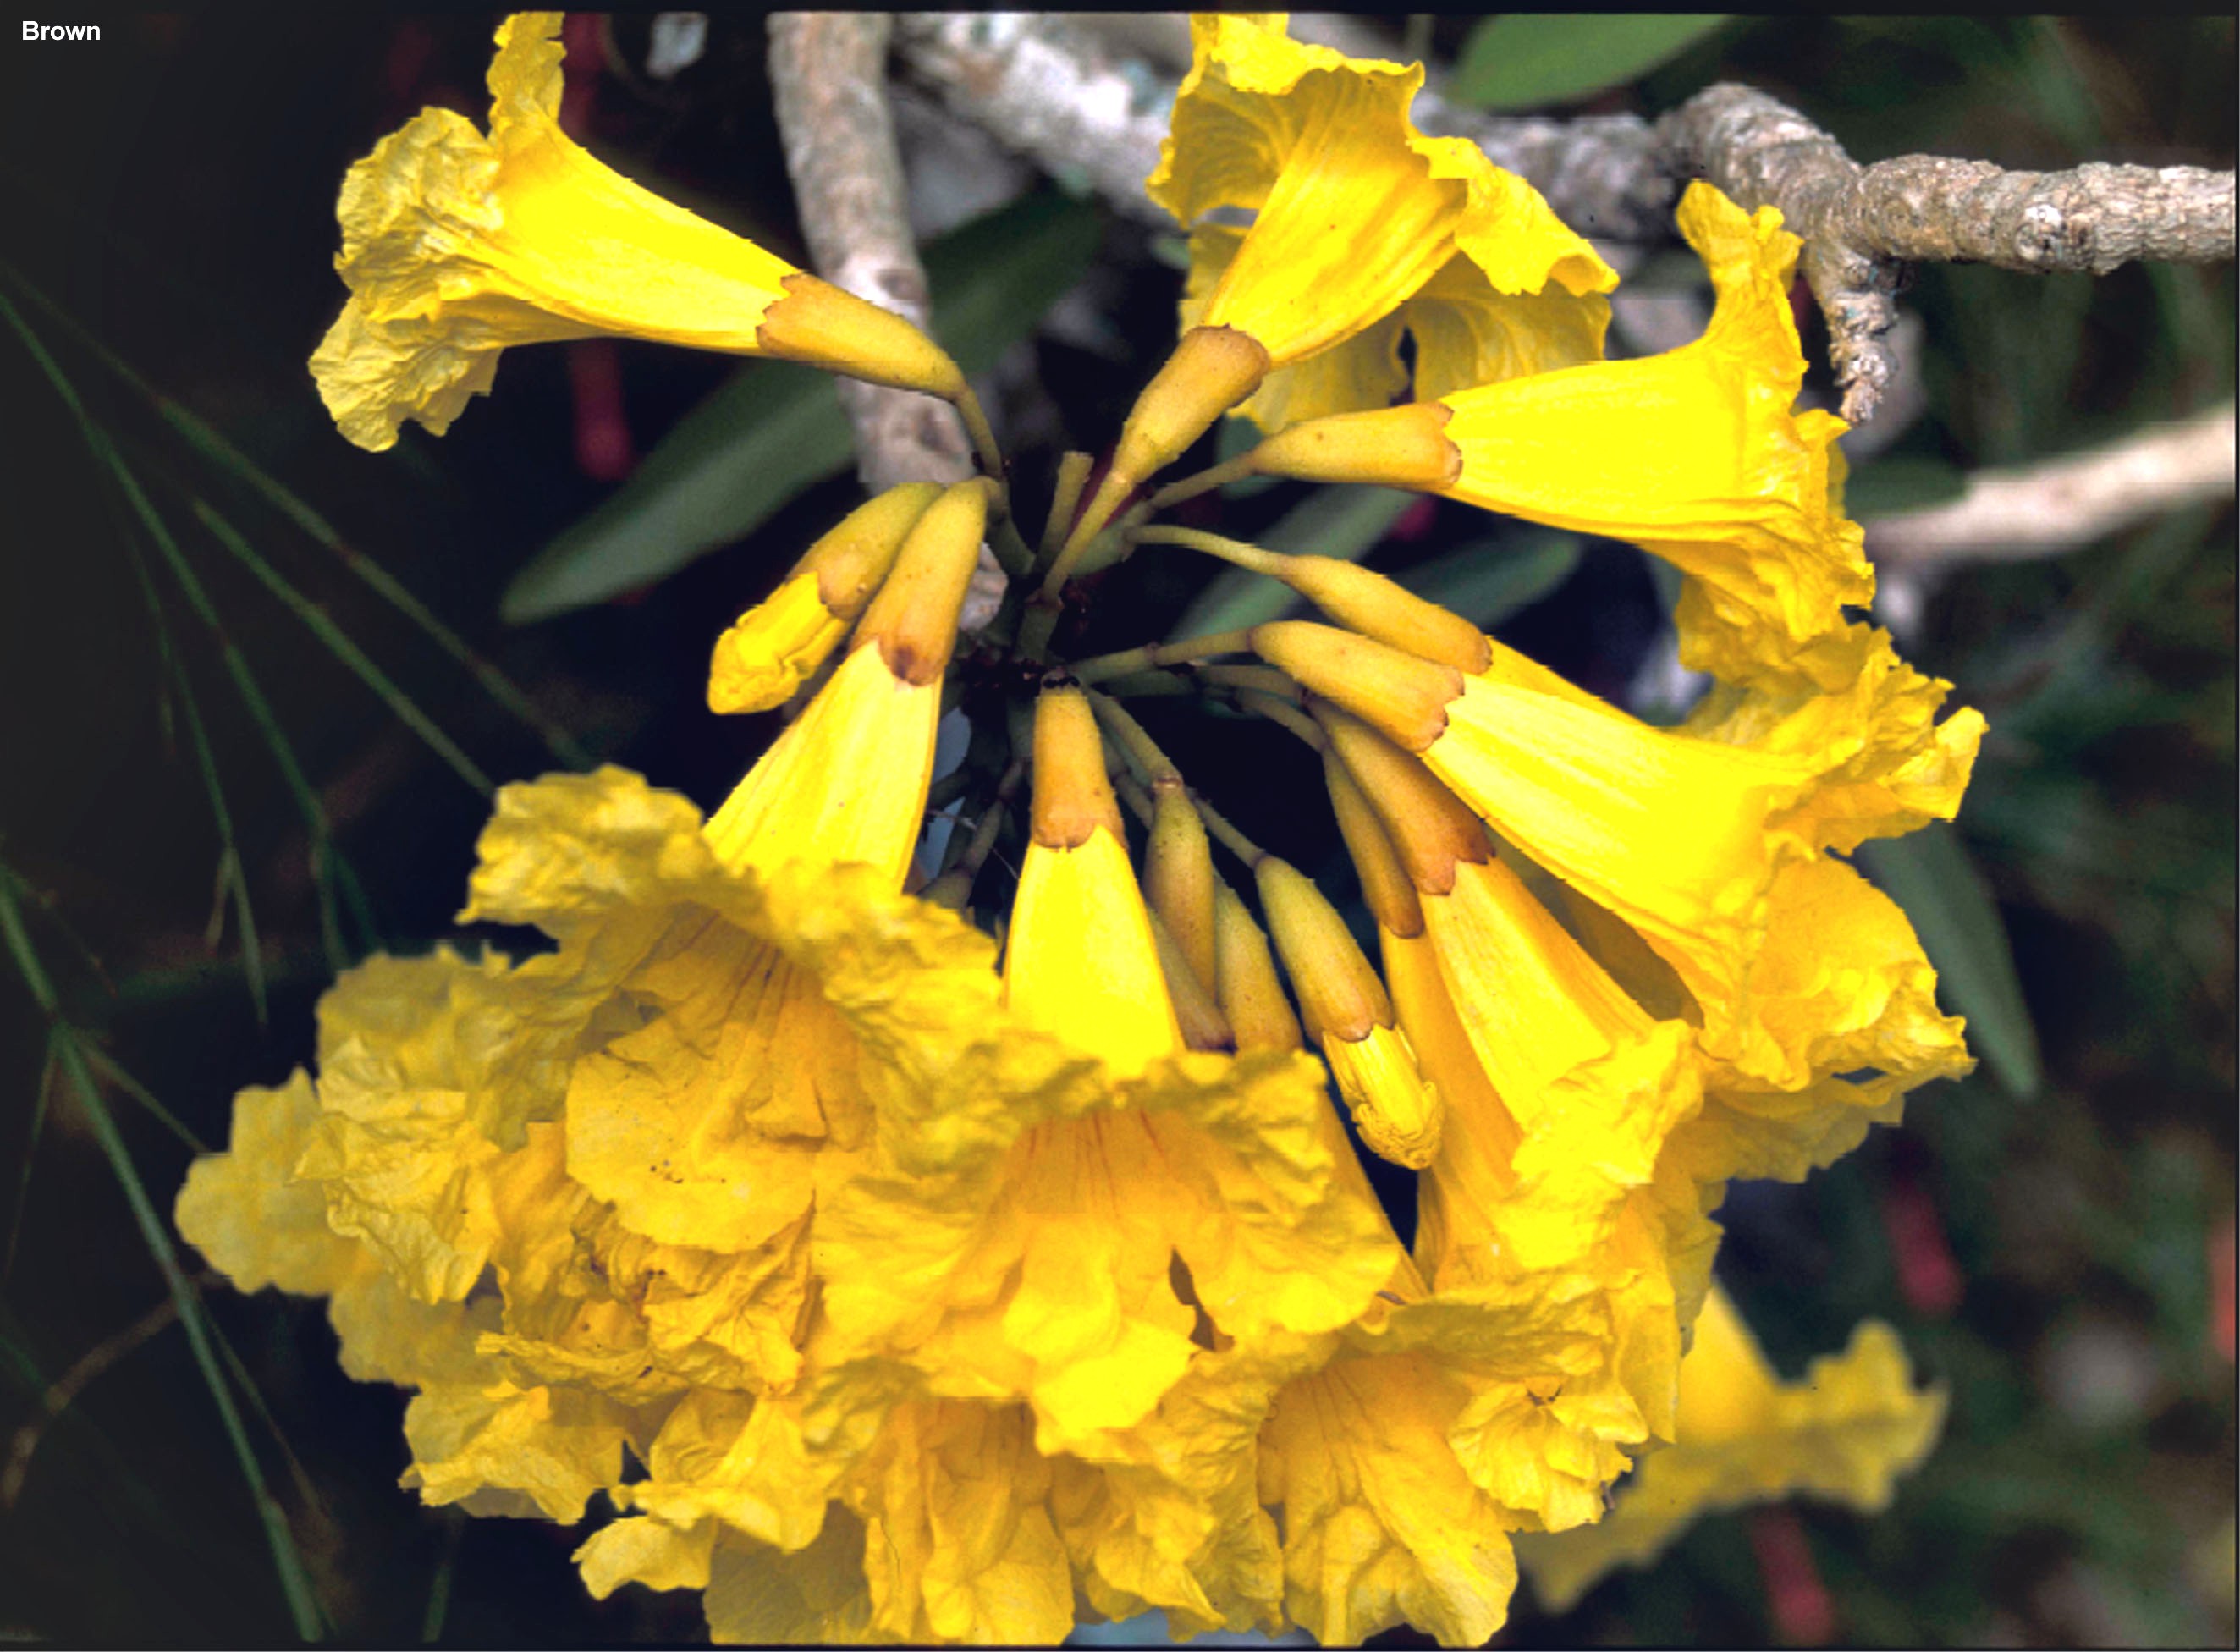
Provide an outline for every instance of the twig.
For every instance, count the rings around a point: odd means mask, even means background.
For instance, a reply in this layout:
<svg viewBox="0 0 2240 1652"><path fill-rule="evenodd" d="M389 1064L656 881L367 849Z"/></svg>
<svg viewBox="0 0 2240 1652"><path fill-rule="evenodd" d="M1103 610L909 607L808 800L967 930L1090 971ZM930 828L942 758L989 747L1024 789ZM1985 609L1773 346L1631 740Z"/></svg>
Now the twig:
<svg viewBox="0 0 2240 1652"><path fill-rule="evenodd" d="M2235 494L2235 404L2181 422L2155 426L2105 447L2021 468L1977 472L1959 497L1937 507L1875 518L1865 524L1868 551L1883 569L1912 571L1965 562L2027 560L2076 550L2150 516Z"/></svg>
<svg viewBox="0 0 2240 1652"><path fill-rule="evenodd" d="M887 13L781 13L770 17L770 68L777 119L806 239L819 272L837 286L903 316L923 330L931 330L928 281L909 226L903 168L884 90L885 63L894 19ZM911 481L959 482L974 475L970 443L956 408L930 396L842 378L837 385L855 433L862 481L872 493ZM993 616L1003 593L1003 575L984 545L961 627L975 630Z"/></svg>
<svg viewBox="0 0 2240 1652"><path fill-rule="evenodd" d="M893 21L887 13L779 13L770 17L770 69L778 122L805 236L819 273L835 284L929 329L930 311L927 276L909 230L903 165L883 90L884 64ZM911 481L958 482L973 475L970 443L955 409L930 396L845 379L838 386L855 431L863 483L872 492Z"/></svg>
<svg viewBox="0 0 2240 1652"><path fill-rule="evenodd" d="M1748 208L1774 204L1806 243L1802 270L1826 316L1846 419L1866 423L1898 370L1885 336L1898 316L1894 300L1908 260L1975 261L2023 271L2106 270L2138 258L2208 263L2234 256L2234 183L2231 172L2090 164L2057 174L2009 172L1984 163L1910 156L1862 168L1827 134L1768 95L1733 84L1711 87L1653 124L1628 115L1562 120L1488 117L1446 102L1434 78L1417 97L1413 117L1424 132L1470 138L1497 164L1528 179L1569 223L1610 243L1666 240L1677 177L1703 176ZM897 31L904 63L940 94L948 109L1053 172L1083 178L1116 208L1147 224L1169 227L1141 187L1157 161L1186 35L1177 24L1138 17L1097 30L1163 63L1117 57L1078 22L1043 13L910 15ZM1364 43L1331 33L1340 19L1300 17L1295 32L1358 51Z"/></svg>
<svg viewBox="0 0 2240 1652"><path fill-rule="evenodd" d="M2101 275L2137 258L2202 263L2231 259L2234 249L2234 175L2188 167L2156 169L2090 164L2061 173L2009 172L1988 163L1913 155L1862 167L1828 134L1762 91L1723 83L1703 91L1658 122L1656 135L1674 170L1704 177L1746 208L1774 204L1806 244L1801 267L1827 319L1844 416L1857 423L1870 418L1896 368L1883 337L1893 324L1904 261L1977 262L2027 272L2078 270Z"/></svg>

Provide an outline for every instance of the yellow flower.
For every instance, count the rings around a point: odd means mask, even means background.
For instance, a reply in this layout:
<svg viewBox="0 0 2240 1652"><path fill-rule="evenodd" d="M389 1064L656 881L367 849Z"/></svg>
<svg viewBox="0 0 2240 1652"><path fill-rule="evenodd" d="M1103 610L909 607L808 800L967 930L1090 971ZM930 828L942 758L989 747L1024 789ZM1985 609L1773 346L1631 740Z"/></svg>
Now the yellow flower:
<svg viewBox="0 0 2240 1652"><path fill-rule="evenodd" d="M1752 216L1702 183L1690 185L1678 212L1681 230L1708 265L1717 297L1705 335L1683 348L1644 360L1551 363L1552 368L1433 390L1419 383L1414 404L1297 423L1256 449L1250 463L1259 473L1325 480L1385 481L1427 489L1486 509L1638 544L1690 574L1681 605L1684 663L1726 676L1765 676L1838 689L1850 680L1843 608L1868 603L1874 589L1858 527L1842 514L1840 457L1833 442L1847 427L1824 412L1791 410L1805 370L1787 296L1799 244L1770 207Z"/></svg>
<svg viewBox="0 0 2240 1652"><path fill-rule="evenodd" d="M1956 811L1983 723L1972 711L1933 723L1945 686L1897 670L1865 671L1850 695L1808 697L1745 736L1739 724L1702 734L1663 730L1641 723L1501 645L1490 643L1490 664L1475 676L1402 653L1379 643L1295 621L1258 627L1254 645L1266 657L1412 751L1473 810L1539 864L1638 931L1702 1009L1706 1047L1763 1069L1778 1046L1752 1013L1747 976L1764 943L1771 888L1783 868L1871 836L1893 835Z"/></svg>
<svg viewBox="0 0 2240 1652"><path fill-rule="evenodd" d="M1335 407L1384 406L1393 391L1401 329L1415 326L1435 383L1599 354L1606 291L1617 278L1584 242L1563 226L1530 185L1493 167L1467 139L1423 137L1408 117L1423 70L1354 58L1288 38L1282 15L1200 14L1192 18L1194 63L1177 95L1170 134L1146 190L1192 231L1192 271L1183 342L1130 414L1107 477L1080 520L1077 540L1094 533L1138 483L1177 456L1224 411L1252 396L1245 410L1269 427ZM1203 221L1221 209L1251 212L1246 231ZM1450 265L1453 272L1404 317L1395 314Z"/></svg>
<svg viewBox="0 0 2240 1652"><path fill-rule="evenodd" d="M835 1186L818 1209L824 1309L847 1342L905 1359L950 1391L1023 1396L1033 1405L1041 1450L1093 1451L1097 1437L1137 1424L1211 1346L1324 1332L1348 1322L1390 1273L1395 1252L1375 1202L1337 1175L1344 1144L1313 1062L1292 1052L1264 1049L1234 1057L1184 1049L1143 901L1130 869L1090 709L1078 690L1046 689L1037 714L1031 836L1010 923L1000 1006L963 970L942 989L955 1004L915 1054L898 1057L895 1109L918 1109L909 1131L883 1136L883 1158Z"/></svg>
<svg viewBox="0 0 2240 1652"><path fill-rule="evenodd" d="M711 663L707 699L711 711L723 715L772 709L790 698L827 659L888 576L910 531L943 490L932 483L910 483L890 489L850 514L803 555L770 597L743 615L716 643Z"/></svg>
<svg viewBox="0 0 2240 1652"><path fill-rule="evenodd" d="M372 451L390 448L407 417L441 435L475 394L488 392L504 347L609 334L807 362L838 372L957 399L968 394L957 366L910 323L803 273L766 250L663 200L596 160L560 130L560 13L522 13L502 23L489 77L492 110L488 137L450 110L427 109L350 170L339 202L343 244L337 263L352 296L310 361L322 398L349 440Z"/></svg>
<svg viewBox="0 0 2240 1652"><path fill-rule="evenodd" d="M1701 1515L1810 1493L1870 1514L1888 1506L1897 1478L1923 1461L1941 1431L1946 1403L1941 1389L1914 1389L1897 1336L1879 1322L1861 1324L1844 1355L1817 1358L1799 1383L1779 1383L1729 1298L1715 1289L1697 1323L1694 1346L1682 1366L1678 1443L1645 1459L1600 1525L1523 1542L1519 1549L1538 1592L1551 1610L1564 1611L1614 1566L1645 1564Z"/></svg>

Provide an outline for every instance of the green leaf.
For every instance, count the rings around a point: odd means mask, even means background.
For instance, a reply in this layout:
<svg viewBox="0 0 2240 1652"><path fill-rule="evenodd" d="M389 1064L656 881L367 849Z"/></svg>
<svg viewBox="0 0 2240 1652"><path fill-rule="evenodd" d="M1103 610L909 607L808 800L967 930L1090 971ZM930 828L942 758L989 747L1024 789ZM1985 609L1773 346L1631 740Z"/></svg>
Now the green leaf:
<svg viewBox="0 0 2240 1652"><path fill-rule="evenodd" d="M1489 631L1510 616L1550 594L1570 576L1583 553L1577 536L1549 530L1518 538L1489 539L1463 547L1395 576L1397 582L1418 596L1450 610Z"/></svg>
<svg viewBox="0 0 2240 1652"><path fill-rule="evenodd" d="M1270 527L1258 543L1263 549L1281 554L1317 555L1350 562L1361 560L1419 495L1403 490L1374 487L1320 488ZM1287 586L1264 576L1231 568L1210 583L1176 623L1170 634L1174 639L1243 628L1280 617L1301 601Z"/></svg>
<svg viewBox="0 0 2240 1652"><path fill-rule="evenodd" d="M1860 845L1855 859L1911 919L1928 957L1939 973L1940 996L1950 1009L1967 1018L1969 1042L2005 1089L2020 1098L2033 1096L2040 1087L2042 1074L2035 1029L2017 976L2010 943L1990 889L1957 833L1947 824L1934 823L1902 838L1877 840Z"/></svg>
<svg viewBox="0 0 2240 1652"><path fill-rule="evenodd" d="M1527 109L1570 102L1603 89L1629 83L1670 59L1728 21L1727 14L1501 14L1478 25L1466 43L1449 94L1457 101L1490 110Z"/></svg>
<svg viewBox="0 0 2240 1652"><path fill-rule="evenodd" d="M539 551L512 580L501 602L502 617L523 624L599 602L661 580L707 552L746 536L801 492L846 470L853 461L850 431L830 376L798 364L758 361L743 368L683 419L617 492ZM1028 336L1044 313L1086 270L1103 231L1095 209L1047 190L958 229L925 250L935 332L968 375L987 371L1009 345Z"/></svg>

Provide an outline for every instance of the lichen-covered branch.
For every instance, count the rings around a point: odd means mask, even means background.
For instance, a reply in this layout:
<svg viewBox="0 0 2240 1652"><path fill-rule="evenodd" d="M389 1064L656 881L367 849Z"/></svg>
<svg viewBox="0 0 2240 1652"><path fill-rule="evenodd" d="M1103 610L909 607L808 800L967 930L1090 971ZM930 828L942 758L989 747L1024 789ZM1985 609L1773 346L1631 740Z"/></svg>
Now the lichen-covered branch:
<svg viewBox="0 0 2240 1652"><path fill-rule="evenodd" d="M1746 206L1775 205L1806 244L1800 266L1825 316L1846 418L1864 423L1893 380L1897 364L1887 340L1909 261L1973 261L2023 271L2108 270L2137 258L2209 263L2234 256L2234 175L2197 169L2088 165L2057 174L2010 172L1985 163L1913 156L1860 166L1826 133L1771 97L1743 86L1714 85L1653 124L1630 116L1557 120L1489 117L1446 101L1435 75L1416 101L1415 117L1426 133L1470 137L1497 164L1530 180L1564 219L1594 237L1619 242L1666 239L1679 178L1700 175ZM1089 14L906 14L897 30L903 60L950 110L1050 170L1083 178L1117 209L1150 225L1166 222L1141 189L1157 157L1188 34L1179 17L1136 15L1106 25ZM1302 14L1292 25L1301 38L1323 34L1350 51L1374 49L1338 28L1345 20Z"/></svg>
<svg viewBox="0 0 2240 1652"><path fill-rule="evenodd" d="M1832 137L1777 100L1747 87L1723 83L1709 88L1658 122L1656 133L1672 170L1704 177L1745 206L1775 205L1807 245L1801 266L1827 318L1846 418L1865 420L1890 381L1895 364L1882 339L1897 317L1894 299L1907 261L1978 262L2023 271L2077 270L2103 274L2136 258L2198 263L2231 259L2234 250L2234 175L2188 167L2159 169L2091 164L2059 173L2010 172L1987 163L1914 155L1862 167Z"/></svg>
<svg viewBox="0 0 2240 1652"><path fill-rule="evenodd" d="M770 64L777 119L806 239L818 273L835 284L930 330L930 309L926 276L909 227L903 169L883 86L892 20L885 13L776 13L770 17ZM930 396L843 379L838 388L854 430L863 482L872 492L910 481L960 482L974 474L969 440L955 409Z"/></svg>
<svg viewBox="0 0 2240 1652"><path fill-rule="evenodd" d="M914 74L937 91L951 113L987 130L1009 147L1036 160L1047 170L1081 177L1113 207L1146 223L1166 225L1171 222L1143 193L1143 183L1157 163L1175 83L1142 64L1117 59L1067 21L1042 13L903 13L897 19L896 41L903 62Z"/></svg>

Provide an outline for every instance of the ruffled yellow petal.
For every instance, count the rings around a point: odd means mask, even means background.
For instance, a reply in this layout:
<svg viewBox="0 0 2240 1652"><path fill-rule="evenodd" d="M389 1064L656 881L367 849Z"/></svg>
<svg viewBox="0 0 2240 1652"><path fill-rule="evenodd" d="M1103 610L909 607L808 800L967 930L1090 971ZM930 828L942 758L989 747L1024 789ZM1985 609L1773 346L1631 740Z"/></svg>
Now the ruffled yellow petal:
<svg viewBox="0 0 2240 1652"><path fill-rule="evenodd" d="M589 1593L596 1599L604 1599L626 1582L637 1582L657 1590L708 1588L718 1527L710 1520L683 1529L650 1518L631 1516L616 1520L593 1535L574 1555Z"/></svg>
<svg viewBox="0 0 2240 1652"><path fill-rule="evenodd" d="M721 350L781 355L945 395L963 388L953 363L906 322L811 279L763 249L661 199L597 161L559 130L560 14L517 15L501 24L490 79L494 107L490 137L453 112L427 110L350 170L338 203L343 244L337 263L352 297L310 362L327 408L351 442L376 451L392 446L403 421L416 418L440 436L472 396L489 390L498 356L506 346L610 333Z"/></svg>
<svg viewBox="0 0 2240 1652"><path fill-rule="evenodd" d="M1610 1569L1647 1562L1700 1515L1809 1493L1870 1513L1887 1507L1897 1477L1920 1463L1941 1431L1946 1400L1941 1389L1915 1390L1897 1336L1877 1322L1861 1324L1844 1354L1817 1358L1799 1383L1778 1383L1724 1294L1714 1290L1697 1322L1695 1345L1682 1367L1679 1442L1645 1459L1602 1523L1556 1537L1523 1540L1519 1550L1550 1609L1563 1611Z"/></svg>
<svg viewBox="0 0 2240 1652"><path fill-rule="evenodd" d="M1445 1438L1466 1393L1424 1355L1340 1358L1317 1374L1292 1382L1281 1393L1261 1438L1261 1500L1283 1510L1287 1613L1324 1645L1349 1645L1402 1622L1416 1626L1451 1647L1480 1645L1503 1625L1517 1576L1503 1512L1464 1476Z"/></svg>
<svg viewBox="0 0 2240 1652"><path fill-rule="evenodd" d="M1450 392L1441 399L1454 414L1444 433L1462 455L1461 474L1444 491L1483 508L1637 543L1691 574L1688 664L1697 669L1749 669L1803 676L1830 689L1843 684L1843 607L1868 603L1874 589L1857 527L1830 503L1830 450L1845 426L1821 412L1791 412L1804 369L1787 295L1798 243L1770 208L1751 218L1705 184L1694 184L1681 206L1681 229L1710 266L1718 294L1715 316L1703 339L1647 360L1583 365Z"/></svg>
<svg viewBox="0 0 2240 1652"><path fill-rule="evenodd" d="M328 1227L325 1199L317 1182L297 1181L294 1169L318 1120L318 1104L310 1076L299 1069L279 1089L245 1088L236 1097L228 1151L198 1157L190 1167L175 1204L174 1219L180 1232L243 1292L270 1286L298 1295L327 1295L358 1273L363 1246Z"/></svg>
<svg viewBox="0 0 2240 1652"><path fill-rule="evenodd" d="M1465 141L1422 137L1407 119L1422 70L1353 59L1287 39L1280 23L1224 15L1194 21L1194 67L1177 97L1173 130L1147 190L1192 230L1182 328L1234 326L1267 350L1272 371L1237 411L1271 432L1306 418L1390 404L1409 384L1398 350L1403 331L1417 332L1418 396L1597 357L1615 275L1523 181L1493 167ZM1250 231L1203 218L1223 207L1255 212Z"/></svg>
<svg viewBox="0 0 2240 1652"><path fill-rule="evenodd" d="M985 1644L1052 1643L1063 1639L1073 1625L1073 1590L1066 1555L1047 1509L1051 1466L1034 1449L1032 1424L1023 1409L935 1401L899 1408L867 1462L850 1500L866 1524L866 1561L875 1624L887 1639Z"/></svg>
<svg viewBox="0 0 2240 1652"><path fill-rule="evenodd" d="M812 1544L799 1553L784 1553L750 1540L723 1535L716 1547L704 1604L712 1642L752 1646L871 1644L892 1640L872 1624L872 1602L865 1574L864 1527L851 1513L837 1509Z"/></svg>
<svg viewBox="0 0 2240 1652"><path fill-rule="evenodd" d="M1904 1095L1924 1082L1970 1070L1963 1022L1937 1009L1935 976L1903 910L1843 863L1830 857L1785 869L1772 887L1764 946L1751 969L1748 989L1751 1012L1781 1069L1770 1080L1721 1060L1706 1073L1706 1109L1682 1130L1674 1146L1701 1180L1749 1176L1797 1181L1856 1147L1870 1124L1896 1122Z"/></svg>
<svg viewBox="0 0 2240 1652"><path fill-rule="evenodd" d="M404 1430L415 1460L403 1480L432 1506L465 1502L471 1514L522 1514L533 1509L562 1524L581 1520L590 1494L620 1479L624 1415L607 1402L566 1389L521 1388L501 1382L429 1385L408 1406Z"/></svg>
<svg viewBox="0 0 2240 1652"><path fill-rule="evenodd" d="M1254 210L1254 223L1207 302L1203 325L1235 328L1258 341L1277 367L1315 353L1396 308L1453 252L1455 230L1469 202L1468 171L1489 166L1470 145L1418 137L1407 117L1423 70L1346 58L1329 50L1294 42L1256 17L1201 14L1193 18L1194 63L1177 96L1170 133L1146 191L1186 225L1219 206Z"/></svg>

